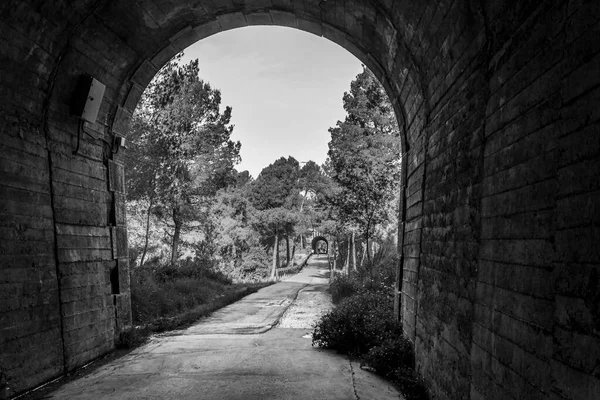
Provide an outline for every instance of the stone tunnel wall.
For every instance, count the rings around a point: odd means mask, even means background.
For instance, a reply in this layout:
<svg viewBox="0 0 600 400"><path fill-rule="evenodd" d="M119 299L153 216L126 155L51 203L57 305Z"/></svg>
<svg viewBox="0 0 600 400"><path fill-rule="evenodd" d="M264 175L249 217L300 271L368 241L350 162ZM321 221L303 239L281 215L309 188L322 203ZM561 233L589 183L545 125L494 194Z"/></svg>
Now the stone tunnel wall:
<svg viewBox="0 0 600 400"><path fill-rule="evenodd" d="M600 333L599 198L600 10L596 1L352 0L286 0L208 1L108 0L66 1L8 0L0 4L0 149L0 232L0 375L5 374L12 395L93 359L114 347L114 338L130 321L129 291L121 154L110 150L114 134L126 135L128 120L146 84L169 58L193 42L220 31L248 25L274 24L297 28L328 38L352 52L378 75L395 105L404 133L406 180L401 313L405 334L414 342L418 367L435 399L600 398ZM90 74L108 86L97 124L83 127L100 141L83 134L79 155L74 155L79 121L69 116L68 105L78 75Z"/></svg>
<svg viewBox="0 0 600 400"><path fill-rule="evenodd" d="M68 117L68 97L73 87L58 71L62 65L74 73L88 67L70 50L74 44L64 42L73 28L61 15L67 5L50 2L3 2L0 6L0 127L2 139L0 143L0 231L2 235L0 252L0 374L7 377L7 387L0 387L0 397L16 394L84 364L114 348L115 338L122 329L131 323L125 228L123 172L116 158L102 142L83 134L79 154L74 156L78 122ZM107 124L107 104L101 111L98 125L85 127L91 134L110 140L103 129ZM89 59L90 73L96 75L97 60ZM72 12L83 12L75 7Z"/></svg>
<svg viewBox="0 0 600 400"><path fill-rule="evenodd" d="M600 166L599 162L600 140L599 119L600 91L600 4L596 2L574 1L548 1L541 5L525 2L517 10L491 6L486 11L490 22L489 97L485 114L485 144L482 174L481 228L477 267L477 280L471 353L472 393L475 398L592 399L600 397L600 280L599 212ZM504 15L512 16L515 12L528 15L525 20L501 26L496 22Z"/></svg>

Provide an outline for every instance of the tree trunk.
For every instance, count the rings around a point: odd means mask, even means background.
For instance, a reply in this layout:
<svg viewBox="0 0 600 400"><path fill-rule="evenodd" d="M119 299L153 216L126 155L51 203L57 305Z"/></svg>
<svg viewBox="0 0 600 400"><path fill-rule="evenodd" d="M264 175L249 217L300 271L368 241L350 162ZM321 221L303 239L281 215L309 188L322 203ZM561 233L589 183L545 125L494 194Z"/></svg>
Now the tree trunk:
<svg viewBox="0 0 600 400"><path fill-rule="evenodd" d="M370 266L371 262L371 255L370 250L369 233L369 229L367 228L365 235L366 246L367 258L368 265Z"/></svg>
<svg viewBox="0 0 600 400"><path fill-rule="evenodd" d="M356 259L356 250L355 233L356 232L352 231L352 262L353 270L355 271L357 270Z"/></svg>
<svg viewBox="0 0 600 400"><path fill-rule="evenodd" d="M171 264L178 267L178 249L180 238L182 224L181 213L179 207L175 207L173 210L173 221L175 226L172 243L172 251Z"/></svg>
<svg viewBox="0 0 600 400"><path fill-rule="evenodd" d="M365 244L363 243L361 243L361 247L362 251L361 256L360 267L363 267L365 257L366 253L365 248Z"/></svg>
<svg viewBox="0 0 600 400"><path fill-rule="evenodd" d="M373 270L372 257L370 248L369 233L370 233L368 228L367 228L365 236L366 243L367 261L367 265L369 270L369 274L371 282L373 281Z"/></svg>
<svg viewBox="0 0 600 400"><path fill-rule="evenodd" d="M290 260L290 248L289 241L289 237L286 233L286 266L289 266Z"/></svg>
<svg viewBox="0 0 600 400"><path fill-rule="evenodd" d="M292 247L291 263L293 264L294 259L295 255L296 245L294 241ZM288 266L290 266L289 264Z"/></svg>
<svg viewBox="0 0 600 400"><path fill-rule="evenodd" d="M307 196L307 192L308 191L304 190L304 194L302 198L302 201L300 207L300 212L301 214L303 210L303 206L305 202Z"/></svg>
<svg viewBox="0 0 600 400"><path fill-rule="evenodd" d="M149 201L149 205L147 209L146 221L146 225L145 240L144 247L142 255L140 262L140 267L144 264L145 258L146 257L149 240L150 221L150 217L151 209L153 204L153 200L152 197Z"/></svg>
<svg viewBox="0 0 600 400"><path fill-rule="evenodd" d="M273 248L273 257L272 266L271 277L273 280L276 276L276 270L278 262L279 242L278 244L279 240L278 234L275 234L275 242Z"/></svg>
<svg viewBox="0 0 600 400"><path fill-rule="evenodd" d="M279 268L281 263L280 262L280 241L278 235L277 237L277 242L276 240L277 248L277 258L276 262L277 268Z"/></svg>
<svg viewBox="0 0 600 400"><path fill-rule="evenodd" d="M333 260L332 272L334 275L337 267L337 258L338 254L337 249L337 240L335 243L334 241L333 259Z"/></svg>
<svg viewBox="0 0 600 400"><path fill-rule="evenodd" d="M344 269L345 275L349 275L350 265L350 255L351 257L350 248L350 237L347 241L347 254L345 262Z"/></svg>

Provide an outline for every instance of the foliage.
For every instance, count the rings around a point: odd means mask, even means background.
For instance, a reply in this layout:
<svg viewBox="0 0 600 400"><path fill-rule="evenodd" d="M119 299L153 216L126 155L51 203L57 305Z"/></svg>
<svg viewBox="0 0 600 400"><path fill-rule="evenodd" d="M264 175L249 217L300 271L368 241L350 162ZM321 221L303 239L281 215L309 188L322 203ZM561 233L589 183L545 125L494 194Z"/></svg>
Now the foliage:
<svg viewBox="0 0 600 400"><path fill-rule="evenodd" d="M395 276L395 266L398 261L394 251L383 248L373 258L373 268L377 273L373 274L367 267L353 272L349 275L339 273L331 280L329 290L335 303L338 303L333 310L321 317L313 331L313 345L329 348L357 357L361 360L361 364L392 381L400 388L406 399L417 400L427 399L427 394L422 381L414 370L414 356L412 343L403 335L401 324L395 320L393 313L393 287Z"/></svg>
<svg viewBox="0 0 600 400"><path fill-rule="evenodd" d="M262 248L256 247L252 247L244 258L239 270L240 277L243 279L252 281L253 279L262 280L267 278L269 274L269 258L267 253Z"/></svg>
<svg viewBox="0 0 600 400"><path fill-rule="evenodd" d="M132 272L132 307L134 327L120 335L116 346L122 348L133 348L144 343L151 333L186 327L209 315L214 311L238 300L264 287L268 283L247 284L233 284L227 283L221 278L214 280L211 274L188 273L189 277L179 273L166 279L159 271L146 268L134 268Z"/></svg>
<svg viewBox="0 0 600 400"><path fill-rule="evenodd" d="M401 326L393 319L393 303L387 295L380 293L364 292L342 300L334 309L323 316L317 324L313 333L313 344L321 347L334 349L339 352L354 355L361 355L367 353L369 349L381 344L384 340L401 335Z"/></svg>
<svg viewBox="0 0 600 400"><path fill-rule="evenodd" d="M128 191L131 199L145 199L151 202L147 211L172 220L172 263L177 264L179 257L179 240L187 222L195 218L197 213L201 209L206 196L214 195L219 189L235 182L233 167L239 160L240 143L229 140L234 126L230 126L231 108L220 111L221 94L199 78L198 59L182 66L177 57L161 69L145 91L133 117L132 128L129 135L133 151L128 159Z"/></svg>
<svg viewBox="0 0 600 400"><path fill-rule="evenodd" d="M362 362L368 365L381 375L386 376L400 368L410 367L414 366L414 355L412 345L406 337L400 335L395 337L385 339L380 344L373 347L362 357Z"/></svg>
<svg viewBox="0 0 600 400"><path fill-rule="evenodd" d="M254 216L253 225L257 231L267 238L277 235L292 235L295 227L298 221L298 217L297 212L281 207L279 207L260 211L257 211Z"/></svg>
<svg viewBox="0 0 600 400"><path fill-rule="evenodd" d="M392 106L383 89L371 72L366 67L351 84L350 92L344 94L343 101L347 115L344 121L338 121L337 126L329 129L331 136L326 169L338 186L329 201L337 208L337 216L341 221L357 225L363 232L368 248L370 239L377 225L385 221L393 208L389 206L394 199L400 170L400 146L399 131ZM370 262L370 251L367 251L367 258Z"/></svg>
<svg viewBox="0 0 600 400"><path fill-rule="evenodd" d="M357 279L343 274L337 274L330 282L329 291L332 297L332 302L337 305L340 301L357 293L360 291L360 285Z"/></svg>
<svg viewBox="0 0 600 400"><path fill-rule="evenodd" d="M424 381L415 370L412 366L406 366L395 369L387 377L399 387L406 400L428 400L429 398Z"/></svg>
<svg viewBox="0 0 600 400"><path fill-rule="evenodd" d="M290 209L297 200L297 182L299 170L299 163L291 156L287 158L282 157L263 169L256 180L252 183L248 194L251 202L257 210L264 210L284 207Z"/></svg>
<svg viewBox="0 0 600 400"><path fill-rule="evenodd" d="M392 291L393 289L396 277L396 268L400 262L394 243L387 243L379 247L370 263L365 264L358 269L357 274L363 282L363 286L374 290L387 291Z"/></svg>
<svg viewBox="0 0 600 400"><path fill-rule="evenodd" d="M211 203L204 219L202 228L205 234L205 240L213 243L208 250L199 251L205 257L213 257L218 261L228 262L240 260L245 253L253 246L257 244L256 232L250 227L251 217L254 210L239 188L228 188L218 192Z"/></svg>
<svg viewBox="0 0 600 400"><path fill-rule="evenodd" d="M220 271L215 269L214 264L200 264L197 260L193 261L188 259L183 261L177 267L169 263L157 265L152 271L153 276L160 282L167 282L179 279L185 279L200 280L207 279L225 285L231 284L232 280Z"/></svg>
<svg viewBox="0 0 600 400"><path fill-rule="evenodd" d="M215 269L213 265L204 265L188 260L182 262L178 268L169 263L156 263L152 268L148 267L132 268L131 274L132 314L134 325L151 323L161 318L173 317L196 307L211 303L219 297L228 293L248 286L247 282L242 286L233 284L229 278Z"/></svg>

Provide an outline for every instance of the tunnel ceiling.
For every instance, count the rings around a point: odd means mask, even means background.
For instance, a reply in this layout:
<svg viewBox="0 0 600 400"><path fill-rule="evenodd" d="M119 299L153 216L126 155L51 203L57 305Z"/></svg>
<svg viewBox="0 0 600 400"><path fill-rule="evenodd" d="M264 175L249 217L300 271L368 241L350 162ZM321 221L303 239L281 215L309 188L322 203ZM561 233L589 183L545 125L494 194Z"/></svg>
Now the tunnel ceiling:
<svg viewBox="0 0 600 400"><path fill-rule="evenodd" d="M399 120L407 123L407 132L412 124L422 126L425 110L441 99L435 96L442 82L438 79L430 80L433 76L443 76L462 56L461 49L451 46L456 40L468 44L481 42L483 28L479 11L470 7L470 2L362 0L351 1L319 0L290 1L280 0L219 1L175 0L114 0L70 2L63 0L50 2L39 1L29 4L17 1L6 2L0 9L9 21L29 20L44 28L26 33L40 46L32 51L27 61L31 69L39 70L39 61L44 63L44 71L38 71L41 85L52 86L52 102L57 108L64 107L73 89L73 75L84 73L92 75L107 85L107 93L103 126L112 127L116 133L125 133L127 121L145 87L157 72L171 57L195 42L218 32L251 25L274 25L292 27L327 38L351 52L377 75L394 103Z"/></svg>

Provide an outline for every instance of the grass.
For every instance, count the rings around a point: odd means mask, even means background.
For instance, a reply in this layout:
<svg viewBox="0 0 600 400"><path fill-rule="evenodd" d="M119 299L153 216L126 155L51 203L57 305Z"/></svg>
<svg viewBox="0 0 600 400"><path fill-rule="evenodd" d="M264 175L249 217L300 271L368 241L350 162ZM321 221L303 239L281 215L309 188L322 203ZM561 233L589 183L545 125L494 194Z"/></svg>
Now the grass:
<svg viewBox="0 0 600 400"><path fill-rule="evenodd" d="M147 267L131 269L131 285L133 320L134 327L120 335L116 350L103 355L86 365L69 372L59 378L20 396L19 399L24 400L42 399L66 383L88 375L102 366L128 353L134 348L144 344L151 334L188 327L213 312L234 302L271 284L271 282L233 284L223 275L209 268L200 266L196 263L182 262L181 268L173 268L152 263Z"/></svg>
<svg viewBox="0 0 600 400"><path fill-rule="evenodd" d="M213 312L234 302L272 283L270 282L234 284L222 275L196 265L184 264L177 268L166 266L143 267L132 270L131 279L132 310L133 328L121 334L117 344L118 348L132 348L144 343L151 334L187 327Z"/></svg>

